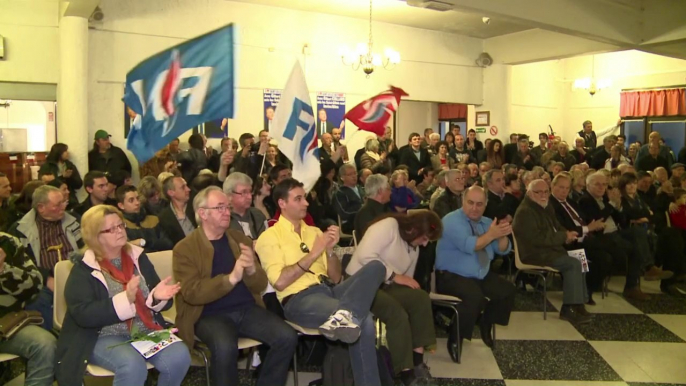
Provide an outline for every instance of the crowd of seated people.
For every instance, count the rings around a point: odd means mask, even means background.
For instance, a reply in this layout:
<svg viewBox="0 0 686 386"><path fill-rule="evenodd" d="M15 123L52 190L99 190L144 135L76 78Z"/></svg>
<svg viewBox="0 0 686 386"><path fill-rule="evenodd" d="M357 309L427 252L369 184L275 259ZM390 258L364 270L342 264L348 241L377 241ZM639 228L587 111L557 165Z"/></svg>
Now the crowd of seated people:
<svg viewBox="0 0 686 386"><path fill-rule="evenodd" d="M563 277L563 303L559 318L581 324L594 322L588 308L602 300L592 298L610 276L625 275L624 298L648 301L654 296L642 292L640 282L660 280L660 289L670 296L684 297L676 287L686 273L686 172L656 132L651 134L647 144L627 143L624 135L596 137L591 122L584 122L578 137L566 142L542 132L535 147L525 135L513 134L506 145L497 139L480 142L472 129L465 138L455 126L443 139L431 129L409 135L407 144L398 148L390 130L365 142L365 147L350 162L338 128L322 137L321 177L309 193L292 177L291 164L265 132L222 140L220 153L210 148L204 135L192 134L187 151L180 151L177 138L141 167L141 181L133 186L125 153L110 144L108 133L98 130L83 181L64 144L55 144L36 181L29 182L13 197L8 177L0 173L0 232L0 274L1 316L17 310L37 310L45 320L0 343L0 351L27 358L27 385L80 384L87 362L114 372L114 385L142 385L147 377L146 360L128 345L118 345L131 339L132 329L148 332L170 327L159 313L176 306L175 327L185 344L175 343L147 361L160 371L159 385L179 385L184 380L196 339L202 341L210 351L210 381L215 385L237 384L238 337L247 337L261 342L258 385L284 385L298 340L295 330L284 320L319 331L326 339L346 344L355 384L380 385L374 317L385 323L394 376L406 385L420 384L432 378L423 353L437 343L425 272L435 271L437 293L459 297L459 326L451 326L448 345L470 338L477 324L484 344L493 348L492 325L508 325L517 287L499 274L493 262L518 250L522 263L557 269ZM75 262L64 291L68 312L57 338L47 331L53 331L54 268L62 259ZM159 278L146 253L172 250L173 278ZM343 234L354 233L357 245L346 267L335 251ZM581 250L587 258L584 264L568 252ZM83 185L88 196L77 203L76 191ZM540 283L525 278L518 285L539 287Z"/></svg>

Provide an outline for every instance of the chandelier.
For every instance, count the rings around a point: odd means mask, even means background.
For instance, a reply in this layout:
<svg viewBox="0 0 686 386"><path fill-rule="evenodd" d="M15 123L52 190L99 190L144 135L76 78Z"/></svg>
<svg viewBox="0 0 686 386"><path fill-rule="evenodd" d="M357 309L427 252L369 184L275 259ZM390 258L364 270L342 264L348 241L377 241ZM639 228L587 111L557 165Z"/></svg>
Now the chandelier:
<svg viewBox="0 0 686 386"><path fill-rule="evenodd" d="M597 91L599 91L602 89L610 87L612 83L610 79L596 79L594 75L594 71L595 67L594 63L595 55L592 55L592 72L591 77L580 78L575 80L573 86L574 89L582 89L588 91L591 96L595 95Z"/></svg>
<svg viewBox="0 0 686 386"><path fill-rule="evenodd" d="M400 61L400 53L389 48L384 51L384 57L373 51L372 20L372 0L370 0L369 27L369 39L367 43L358 43L356 51L351 51L346 47L342 48L340 54L343 64L350 66L355 70L362 68L367 77L374 72L375 68L380 67L390 70L394 68Z"/></svg>

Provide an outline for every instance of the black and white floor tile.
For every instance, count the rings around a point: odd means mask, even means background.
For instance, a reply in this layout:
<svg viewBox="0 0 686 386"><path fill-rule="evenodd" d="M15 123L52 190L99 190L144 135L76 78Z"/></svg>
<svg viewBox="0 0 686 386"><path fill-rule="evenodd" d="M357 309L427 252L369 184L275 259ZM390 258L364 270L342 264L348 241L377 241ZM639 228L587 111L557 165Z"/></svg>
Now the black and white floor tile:
<svg viewBox="0 0 686 386"><path fill-rule="evenodd" d="M446 386L460 385L479 386L669 386L686 384L686 298L677 298L659 293L659 282L643 282L642 289L654 297L650 302L627 301L621 295L624 283L623 277L614 277L610 283L610 294L602 300L600 294L593 295L598 305L586 308L595 314L592 324L578 326L559 319L558 312L562 303L562 294L555 287L548 293L547 320L543 319L542 294L533 292L519 292L509 326L497 328L497 342L494 350L489 349L479 338L478 328L471 341L465 341L461 364L452 363L446 348L446 333L437 330L438 342L435 353L426 355L427 362L435 379L435 385ZM206 384L203 368L191 368L183 386L201 386ZM308 385L309 381L318 380L322 376L311 367L299 373L299 386ZM248 372L242 369L240 386L254 385L254 381ZM87 385L111 385L111 379L88 379ZM7 385L22 385L24 377L20 376ZM288 386L293 386L292 375L288 381Z"/></svg>

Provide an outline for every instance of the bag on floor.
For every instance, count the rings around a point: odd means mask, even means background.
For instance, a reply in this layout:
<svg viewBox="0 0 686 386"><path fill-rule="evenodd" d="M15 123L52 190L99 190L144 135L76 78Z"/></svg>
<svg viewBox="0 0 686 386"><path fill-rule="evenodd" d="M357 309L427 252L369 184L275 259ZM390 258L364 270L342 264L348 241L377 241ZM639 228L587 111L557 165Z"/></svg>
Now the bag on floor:
<svg viewBox="0 0 686 386"><path fill-rule="evenodd" d="M340 343L332 343L327 345L327 351L322 368L322 376L323 386L354 386L354 378L348 350L348 346ZM380 384L383 386L394 386L393 371L391 354L387 347L381 346L376 350Z"/></svg>

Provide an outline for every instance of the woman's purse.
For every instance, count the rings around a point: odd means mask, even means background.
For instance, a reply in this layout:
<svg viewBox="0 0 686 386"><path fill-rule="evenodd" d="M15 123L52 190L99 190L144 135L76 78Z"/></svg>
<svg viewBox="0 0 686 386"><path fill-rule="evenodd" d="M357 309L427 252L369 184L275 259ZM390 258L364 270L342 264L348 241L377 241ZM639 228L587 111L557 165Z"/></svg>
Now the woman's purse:
<svg viewBox="0 0 686 386"><path fill-rule="evenodd" d="M11 312L0 318L0 340L9 340L24 327L30 325L43 325L44 320L40 312L36 311L27 311L24 310L16 312Z"/></svg>

